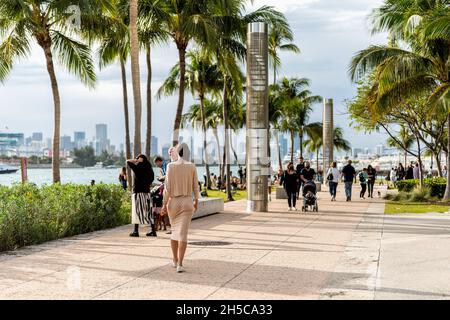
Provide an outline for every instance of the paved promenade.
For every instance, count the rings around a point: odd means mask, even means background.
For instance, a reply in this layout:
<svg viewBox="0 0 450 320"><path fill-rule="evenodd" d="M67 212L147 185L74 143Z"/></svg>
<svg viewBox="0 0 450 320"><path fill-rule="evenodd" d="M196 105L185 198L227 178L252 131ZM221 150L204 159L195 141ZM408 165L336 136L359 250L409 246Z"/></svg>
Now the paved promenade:
<svg viewBox="0 0 450 320"><path fill-rule="evenodd" d="M10 253L0 254L0 299L450 299L450 216L445 214L407 215L384 215L384 202L378 198L347 203L340 188L337 202L330 202L328 194L324 192L319 193L319 213L287 212L285 200L272 200L269 213L249 214L245 212L245 200L227 204L225 212L193 221L190 234L190 242L221 241L226 243L219 246L189 246L185 263L186 273L177 274L171 264L168 235L161 231L158 238L128 238L130 226L64 239L26 248Z"/></svg>

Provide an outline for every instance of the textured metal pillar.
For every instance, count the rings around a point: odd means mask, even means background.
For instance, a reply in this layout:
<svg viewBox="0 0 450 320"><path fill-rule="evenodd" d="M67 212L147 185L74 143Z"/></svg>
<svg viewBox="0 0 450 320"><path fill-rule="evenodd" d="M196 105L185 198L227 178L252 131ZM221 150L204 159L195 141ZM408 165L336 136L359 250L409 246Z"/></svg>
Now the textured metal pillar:
<svg viewBox="0 0 450 320"><path fill-rule="evenodd" d="M334 122L333 115L333 99L324 99L323 120L323 166L322 168L325 175L326 171L334 160L334 156L333 151L334 151L333 136L333 120ZM324 183L326 182L326 179L323 179Z"/></svg>
<svg viewBox="0 0 450 320"><path fill-rule="evenodd" d="M249 24L247 31L247 115L246 121L247 137L246 152L247 150L247 179L248 201L247 210L255 212L264 212L268 211L268 180L270 161L268 154L268 129L269 125L268 112L268 28L267 24L258 22Z"/></svg>

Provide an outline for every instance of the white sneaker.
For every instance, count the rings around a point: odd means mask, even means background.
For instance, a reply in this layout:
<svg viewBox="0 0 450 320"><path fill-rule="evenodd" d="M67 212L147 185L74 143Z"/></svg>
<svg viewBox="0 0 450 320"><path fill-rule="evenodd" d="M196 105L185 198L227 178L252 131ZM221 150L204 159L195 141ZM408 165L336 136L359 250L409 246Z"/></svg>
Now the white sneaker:
<svg viewBox="0 0 450 320"><path fill-rule="evenodd" d="M297 209L298 208L294 207L294 210L297 211Z"/></svg>
<svg viewBox="0 0 450 320"><path fill-rule="evenodd" d="M184 267L182 266L177 266L177 270L175 270L179 273L184 272Z"/></svg>

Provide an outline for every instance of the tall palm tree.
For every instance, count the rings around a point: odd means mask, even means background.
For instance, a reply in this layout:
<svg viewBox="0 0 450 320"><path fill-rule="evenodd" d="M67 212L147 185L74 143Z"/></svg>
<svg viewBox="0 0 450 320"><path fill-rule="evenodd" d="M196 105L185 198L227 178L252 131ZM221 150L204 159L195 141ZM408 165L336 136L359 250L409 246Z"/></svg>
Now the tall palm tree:
<svg viewBox="0 0 450 320"><path fill-rule="evenodd" d="M406 167L408 150L412 147L415 141L414 135L412 134L406 126L401 126L401 127L398 133L397 139L391 138L393 137L388 138L387 143L388 146L393 147L404 150L404 163Z"/></svg>
<svg viewBox="0 0 450 320"><path fill-rule="evenodd" d="M126 68L126 63L130 53L130 40L128 27L129 19L128 10L123 9L119 1L113 1L114 10L100 17L103 20L107 20L107 28L104 28L106 21L102 21L97 24L95 30L90 30L89 37L93 40L99 43L98 53L100 70L101 69L118 61L120 66L124 114L125 142L125 155L126 159L132 158L131 150L129 114L128 95ZM127 166L127 176L131 177L130 169ZM132 183L129 183L129 187L131 188Z"/></svg>
<svg viewBox="0 0 450 320"><path fill-rule="evenodd" d="M187 61L185 73L186 79L186 88L191 92L193 96L198 98L200 104L199 114L193 113L191 109L190 113L190 121L193 120L192 116L201 123L203 136L203 147L205 168L207 176L207 189L210 185L209 162L207 156L207 141L205 109L205 101L207 93L217 92L222 85L221 80L221 74L217 64L214 63L211 56L204 50L195 49L187 52ZM157 94L159 98L163 95L170 95L180 89L181 70L178 62L171 70L168 78L164 81Z"/></svg>
<svg viewBox="0 0 450 320"><path fill-rule="evenodd" d="M131 69L133 93L134 109L134 157L141 153L141 133L142 111L142 103L140 81L139 50L140 51L138 31L138 0L130 0L130 22L129 26L130 42Z"/></svg>
<svg viewBox="0 0 450 320"><path fill-rule="evenodd" d="M151 148L152 126L152 91L151 87L152 83L152 69L151 54L153 46L167 43L169 38L169 34L164 24L168 17L167 13L164 10L164 0L140 0L139 9L139 22L138 26L139 38L142 47L145 52L145 58L147 70L146 93L146 137L145 152L149 157L152 152Z"/></svg>
<svg viewBox="0 0 450 320"><path fill-rule="evenodd" d="M88 16L102 8L104 3L95 0L69 1L50 0L43 2L31 0L22 0L20 1L0 1L0 38L0 58L0 80L4 80L17 58L29 56L31 48L31 41L34 40L43 51L46 61L47 70L50 80L54 105L54 123L52 167L53 175L53 183L61 182L60 171L60 138L61 116L61 102L54 62L55 55L60 63L70 72L78 77L87 87L93 87L96 79L89 46L73 38L78 29L69 25L73 18L69 12L72 5L79 5L81 17L81 28L85 27L84 22L90 20Z"/></svg>
<svg viewBox="0 0 450 320"><path fill-rule="evenodd" d="M279 132L281 128L280 123L282 116L281 100L279 94L279 86L276 84L270 86L269 94L268 99L269 119L269 123L270 127L274 129L273 133L276 141L278 162L279 168L282 168L281 147L279 141Z"/></svg>
<svg viewBox="0 0 450 320"><path fill-rule="evenodd" d="M448 124L450 128L450 66L450 36L448 24L450 20L450 14L448 10L448 0L386 0L384 5L372 13L373 32L387 31L400 43L404 43L408 46L400 47L392 44L385 46L372 46L360 52L354 57L350 66L350 75L354 81L369 73L375 73L375 80L368 106L380 114L392 108L396 108L407 100L414 100L428 97L428 103L435 106L435 110L446 114ZM444 197L445 201L450 199L450 174L447 179L447 187ZM450 167L449 162L446 167Z"/></svg>
<svg viewBox="0 0 450 320"><path fill-rule="evenodd" d="M278 69L281 65L281 60L278 54L278 51L287 51L292 52L297 54L300 53L300 49L292 42L294 39L292 31L288 28L281 28L277 25L273 25L270 29L268 39L269 58L273 69L273 84L276 84L277 80L276 79Z"/></svg>
<svg viewBox="0 0 450 320"><path fill-rule="evenodd" d="M184 103L184 98L186 82L186 53L188 45L194 40L198 44L204 44L212 41L215 36L213 25L211 20L214 13L211 9L213 0L164 0L160 7L164 9L166 16L164 23L165 27L178 50L180 75L178 92L179 94L173 130L173 135L172 142L175 146L178 142Z"/></svg>

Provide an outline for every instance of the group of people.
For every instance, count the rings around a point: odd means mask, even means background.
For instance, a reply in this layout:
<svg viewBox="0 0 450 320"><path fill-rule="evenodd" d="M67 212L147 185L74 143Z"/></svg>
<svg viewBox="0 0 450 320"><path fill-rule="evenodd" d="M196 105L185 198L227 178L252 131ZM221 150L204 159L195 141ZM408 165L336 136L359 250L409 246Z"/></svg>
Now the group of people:
<svg viewBox="0 0 450 320"><path fill-rule="evenodd" d="M304 161L304 157L300 157L298 163L294 169L294 163L288 162L287 169L283 172L281 167L276 178L277 178L279 184L283 186L286 192L288 197L288 201L289 211L297 210L296 203L299 198L300 192L304 184L309 181L314 181L316 177L316 173L308 161Z"/></svg>
<svg viewBox="0 0 450 320"><path fill-rule="evenodd" d="M346 200L348 202L352 200L352 190L354 182L359 182L361 188L360 191L360 198L365 199L366 190L368 193L368 197L373 198L374 187L377 174L376 170L370 165L362 169L358 174L352 164L352 160L348 160L346 165L342 168L341 172L337 167L337 162L333 162L327 172L327 181L329 185L329 190L331 197L331 201L336 201L337 187L340 181L344 181L344 185Z"/></svg>
<svg viewBox="0 0 450 320"><path fill-rule="evenodd" d="M242 189L240 190L242 190L246 188L246 183L245 185L246 177L246 168L243 169L240 165L238 171L239 178L232 176L230 183L232 190ZM221 191L226 189L226 181L227 177L226 173L223 178L221 175L217 176L216 174L212 173L210 175L210 179L211 183L210 188L212 190L221 190ZM205 186L207 185L207 181L206 172L203 177Z"/></svg>
<svg viewBox="0 0 450 320"><path fill-rule="evenodd" d="M393 187L396 187L396 182L400 180L419 179L420 177L420 172L419 163L415 162L408 165L406 169L404 167L401 162L397 167L392 167L388 175L386 180L390 181ZM426 173L424 167L422 166L423 177L424 176L431 179L434 175L432 166ZM447 177L447 166L444 166L442 173L442 177Z"/></svg>
<svg viewBox="0 0 450 320"><path fill-rule="evenodd" d="M193 214L197 211L200 189L195 165L190 162L190 152L187 144L182 144L168 150L171 162L167 165L161 157L156 157L154 161L160 172L156 179L162 183L155 190L155 195L161 195L160 205L152 197L151 186L155 178L152 166L146 155L140 154L134 159L127 160L127 165L133 174L132 203L132 223L135 227L130 237L139 237L139 225L148 225L152 228L145 236L156 237L156 224L158 216L164 219L167 215L171 228L171 247L173 256L172 264L178 272L184 272L183 261L187 246L188 231ZM126 168L123 167L118 179L125 190L128 186L128 177Z"/></svg>

